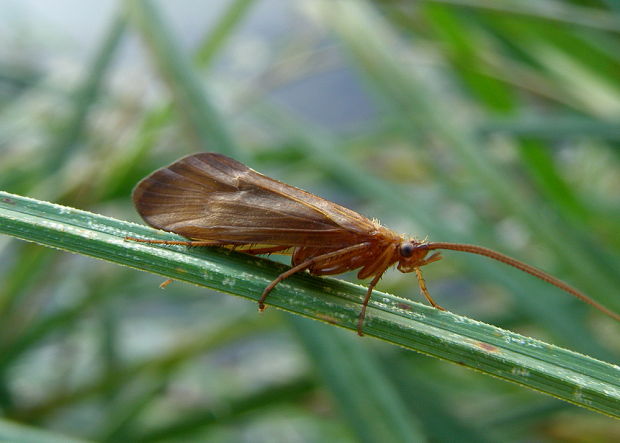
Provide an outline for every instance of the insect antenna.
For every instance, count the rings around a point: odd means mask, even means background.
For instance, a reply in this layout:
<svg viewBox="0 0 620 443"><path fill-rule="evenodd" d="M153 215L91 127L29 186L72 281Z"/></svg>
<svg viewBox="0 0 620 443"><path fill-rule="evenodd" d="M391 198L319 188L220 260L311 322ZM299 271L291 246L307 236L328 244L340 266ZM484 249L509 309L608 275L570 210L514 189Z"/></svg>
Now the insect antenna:
<svg viewBox="0 0 620 443"><path fill-rule="evenodd" d="M497 261L504 263L536 277L559 288L560 289L572 295L618 321L620 321L620 315L610 310L566 283L550 275L543 271L518 260L488 248L469 244L462 244L446 242L429 242L420 244L416 248L428 250L435 250L439 249L460 251L485 256Z"/></svg>

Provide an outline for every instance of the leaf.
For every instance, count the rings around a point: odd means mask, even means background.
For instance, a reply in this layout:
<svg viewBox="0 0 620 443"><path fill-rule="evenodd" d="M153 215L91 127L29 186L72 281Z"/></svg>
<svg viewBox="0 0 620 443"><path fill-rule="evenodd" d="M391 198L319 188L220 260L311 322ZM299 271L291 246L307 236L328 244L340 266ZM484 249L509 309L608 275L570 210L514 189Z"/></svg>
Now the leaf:
<svg viewBox="0 0 620 443"><path fill-rule="evenodd" d="M396 296L375 291L370 304L364 329L366 334L405 348L450 361L548 394L577 405L615 417L620 417L620 367L464 317L434 309ZM156 239L179 239L176 235L103 216L7 193L0 191L0 232L51 247L98 258L257 301L265 286L287 267L267 260L228 251L142 244L124 240L126 236ZM357 318L364 293L363 287L335 279L314 277L298 274L279 284L268 298L267 304L284 310L355 331Z"/></svg>

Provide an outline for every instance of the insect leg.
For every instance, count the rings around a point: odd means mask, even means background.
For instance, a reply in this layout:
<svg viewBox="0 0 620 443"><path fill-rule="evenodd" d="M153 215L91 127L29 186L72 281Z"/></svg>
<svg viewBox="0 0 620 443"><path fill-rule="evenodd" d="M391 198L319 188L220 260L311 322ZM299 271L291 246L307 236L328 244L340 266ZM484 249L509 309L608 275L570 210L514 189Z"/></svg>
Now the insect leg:
<svg viewBox="0 0 620 443"><path fill-rule="evenodd" d="M365 317L368 304L373 290L376 285L387 268L386 266L381 272L377 273L373 279L368 286L367 293L363 301L361 310L358 319L357 330L358 336L363 336L363 324Z"/></svg>
<svg viewBox="0 0 620 443"><path fill-rule="evenodd" d="M193 241L189 240L183 241L173 241L159 240L141 239L133 237L125 237L125 241L126 240L143 243L154 244L174 245L195 246L218 246L223 245L219 242L215 241Z"/></svg>
<svg viewBox="0 0 620 443"><path fill-rule="evenodd" d="M445 311L446 309L437 304L432 298L429 293L426 286L425 281L422 275L421 270L417 267L416 266L415 270L419 285L422 294L432 306L440 310Z"/></svg>
<svg viewBox="0 0 620 443"><path fill-rule="evenodd" d="M164 289L175 280L171 279L167 279L158 286L162 289Z"/></svg>
<svg viewBox="0 0 620 443"><path fill-rule="evenodd" d="M258 302L259 310L262 311L266 308L264 302L270 292L278 283L296 273L304 270L316 263L322 261L360 249L366 248L369 244L365 242L324 254L313 257L305 261L281 274L268 285L263 292Z"/></svg>

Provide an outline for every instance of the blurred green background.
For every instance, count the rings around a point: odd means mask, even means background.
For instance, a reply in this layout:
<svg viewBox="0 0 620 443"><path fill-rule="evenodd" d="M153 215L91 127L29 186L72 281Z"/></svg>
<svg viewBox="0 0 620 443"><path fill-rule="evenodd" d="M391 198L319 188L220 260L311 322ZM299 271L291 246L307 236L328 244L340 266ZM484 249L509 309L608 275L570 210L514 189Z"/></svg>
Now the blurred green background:
<svg viewBox="0 0 620 443"><path fill-rule="evenodd" d="M129 198L133 185L146 174L184 155L204 150L231 155L260 171L381 220L389 228L432 240L476 243L503 251L555 274L620 313L620 3L613 1L487 1L483 0L401 1L240 0L155 2L0 1L0 189L128 220L139 221ZM4 237L0 237L0 402L5 418L50 431L28 440L27 430L15 430L21 441L52 441L56 434L97 441L372 441L395 434L372 410L367 383L372 383L403 424L399 431L411 441L619 441L618 421L470 370L270 309L258 316L255 303L180 283L159 290L159 277L88 258L63 253ZM424 269L429 289L437 302L452 311L615 363L620 360L619 327L614 321L545 283L483 258L447 252L443 261ZM378 289L418 299L415 277L390 271Z"/></svg>

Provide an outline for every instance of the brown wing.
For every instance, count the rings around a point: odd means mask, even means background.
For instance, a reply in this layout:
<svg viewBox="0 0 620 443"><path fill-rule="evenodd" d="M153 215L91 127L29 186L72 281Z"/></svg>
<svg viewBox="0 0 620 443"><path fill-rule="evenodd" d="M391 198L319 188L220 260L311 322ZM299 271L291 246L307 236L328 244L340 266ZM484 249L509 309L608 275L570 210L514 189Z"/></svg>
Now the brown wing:
<svg viewBox="0 0 620 443"><path fill-rule="evenodd" d="M353 211L286 184L265 176L226 156L214 153L201 153L185 157L166 167L156 171L141 181L133 191L134 204L144 220L153 227L177 233L192 239L218 241L223 244L255 244L301 246L325 246L336 248L365 241L371 233L384 228Z"/></svg>

